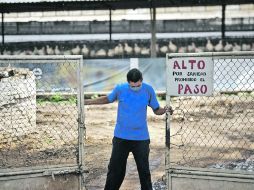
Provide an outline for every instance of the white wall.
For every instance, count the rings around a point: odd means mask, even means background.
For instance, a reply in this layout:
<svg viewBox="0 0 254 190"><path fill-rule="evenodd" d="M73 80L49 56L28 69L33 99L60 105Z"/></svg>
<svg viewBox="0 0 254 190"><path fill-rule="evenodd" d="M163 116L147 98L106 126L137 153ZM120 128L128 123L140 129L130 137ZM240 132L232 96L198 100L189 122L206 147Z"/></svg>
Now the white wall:
<svg viewBox="0 0 254 190"><path fill-rule="evenodd" d="M16 22L39 21L43 22L48 21L88 21L99 20L97 21L109 20L109 10L91 10L89 11L69 11L47 12L42 12L20 13L15 13L5 14L5 22ZM168 20L191 19L205 19L210 18L221 17L221 6L203 6L199 7L184 7L162 8L157 8L157 20ZM126 10L118 10L112 11L112 20L124 20L122 19L131 20L150 20L149 9L128 9ZM231 5L226 7L226 18L237 18L254 17L254 4L249 4L245 5Z"/></svg>

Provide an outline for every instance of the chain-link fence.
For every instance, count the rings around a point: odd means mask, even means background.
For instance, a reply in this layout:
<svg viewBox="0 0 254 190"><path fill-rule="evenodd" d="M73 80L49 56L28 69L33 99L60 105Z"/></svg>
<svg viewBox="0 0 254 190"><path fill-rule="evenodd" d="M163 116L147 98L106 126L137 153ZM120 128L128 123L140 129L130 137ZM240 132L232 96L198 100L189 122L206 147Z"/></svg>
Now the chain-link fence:
<svg viewBox="0 0 254 190"><path fill-rule="evenodd" d="M249 53L241 54L224 55L219 53L214 55L210 53L208 57L213 57L214 69L214 91L213 96L197 96L171 97L170 103L175 110L174 114L171 119L170 128L170 159L169 163L170 167L207 168L214 168L226 170L247 171L254 172L254 54ZM200 54L199 57L206 57L208 54Z"/></svg>
<svg viewBox="0 0 254 190"><path fill-rule="evenodd" d="M82 100L81 95L83 89L80 74L83 62L80 56L36 56L16 57L12 56L6 57L1 56L0 59L0 170L20 168L26 168L23 170L28 170L35 167L47 168L51 166L77 166L81 164L83 144L82 138L83 134L82 127L83 122L82 113L83 112L81 104Z"/></svg>

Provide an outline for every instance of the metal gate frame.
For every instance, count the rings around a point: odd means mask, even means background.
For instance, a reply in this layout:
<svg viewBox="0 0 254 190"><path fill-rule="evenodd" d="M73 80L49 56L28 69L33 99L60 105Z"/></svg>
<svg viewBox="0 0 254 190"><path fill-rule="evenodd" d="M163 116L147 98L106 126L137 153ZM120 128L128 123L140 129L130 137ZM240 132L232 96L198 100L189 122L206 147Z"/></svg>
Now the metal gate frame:
<svg viewBox="0 0 254 190"><path fill-rule="evenodd" d="M84 168L84 143L85 129L84 106L84 98L83 75L83 55L63 55L49 56L45 55L45 56L36 55L14 56L8 55L4 56L0 55L0 60L31 60L52 60L57 62L58 61L71 61L76 62L77 66L77 90L77 97L78 119L77 117L78 125L78 149L77 164L65 164L48 166L32 167L27 167L8 169L0 169L0 181L6 181L10 180L41 177L50 176L54 179L54 176L60 175L73 174L78 175L78 179L79 183L78 186L80 190L84 189L84 178L83 174L85 173Z"/></svg>
<svg viewBox="0 0 254 190"><path fill-rule="evenodd" d="M165 143L166 147L165 156L166 187L167 190L204 190L224 190L223 187L227 189L237 189L241 188L245 190L249 190L254 189L254 172L236 171L215 169L203 168L185 167L175 166L171 166L170 161L170 142L171 144L170 135L170 117L168 114L166 117ZM174 53L166 55L166 71L168 71L168 60L174 58L199 57L211 57L216 59L221 58L228 58L232 59L236 58L243 59L254 59L254 51L243 51L241 52L214 52L192 53ZM166 104L170 105L171 101L170 100L171 98L169 94L169 81L168 73L166 73L166 85L167 83L166 92ZM229 183L229 186L224 187L226 183Z"/></svg>

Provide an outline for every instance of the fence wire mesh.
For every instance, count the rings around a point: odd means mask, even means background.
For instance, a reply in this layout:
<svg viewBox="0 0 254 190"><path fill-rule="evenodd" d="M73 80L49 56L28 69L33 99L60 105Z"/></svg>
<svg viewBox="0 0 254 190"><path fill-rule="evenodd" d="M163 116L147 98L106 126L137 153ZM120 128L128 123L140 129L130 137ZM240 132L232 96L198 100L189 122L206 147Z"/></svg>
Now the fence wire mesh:
<svg viewBox="0 0 254 190"><path fill-rule="evenodd" d="M40 166L44 167L55 165L77 164L78 146L78 108L77 103L78 81L78 60L72 59L33 59L20 59L2 59L0 58L0 169Z"/></svg>
<svg viewBox="0 0 254 190"><path fill-rule="evenodd" d="M220 57L214 59L214 92L213 96L207 97L202 96L178 97L171 98L171 103L175 110L170 128L170 165L173 167L177 166L186 167L227 169L234 170L254 172L254 57L246 59L242 58Z"/></svg>

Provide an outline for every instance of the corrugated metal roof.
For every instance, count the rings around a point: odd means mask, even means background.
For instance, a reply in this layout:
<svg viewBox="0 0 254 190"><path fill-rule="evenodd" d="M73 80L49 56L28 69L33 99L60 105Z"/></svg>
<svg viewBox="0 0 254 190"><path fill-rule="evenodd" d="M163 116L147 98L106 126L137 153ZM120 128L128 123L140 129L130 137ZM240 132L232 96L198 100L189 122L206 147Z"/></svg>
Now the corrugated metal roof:
<svg viewBox="0 0 254 190"><path fill-rule="evenodd" d="M241 4L247 4L252 3L253 5L253 0L193 0L0 0L0 12L6 13L15 12L23 12L46 11L79 10L92 10L125 9L150 8L153 7L170 7L203 6L212 6L226 4L224 5Z"/></svg>
<svg viewBox="0 0 254 190"><path fill-rule="evenodd" d="M0 0L0 12L4 13L17 12L26 12L47 11L53 11L74 10L104 10L112 8L113 9L118 9L118 7L121 7L121 9L126 9L125 6L129 5L129 1L131 1L131 7L133 7L133 3L139 5L145 3L150 2L150 0ZM166 0L161 0L164 1Z"/></svg>
<svg viewBox="0 0 254 190"><path fill-rule="evenodd" d="M0 0L0 3L34 3L49 2L72 2L85 1L89 2L89 1L93 2L94 1L94 2L99 1L114 1L116 0Z"/></svg>
<svg viewBox="0 0 254 190"><path fill-rule="evenodd" d="M205 4L210 3L213 1L215 5L216 4L223 4L221 3L228 4L245 4L246 2L251 3L253 3L253 0L223 0L225 1L217 0L179 0L171 2L169 1L171 0L146 0L146 1L151 3L155 3L159 1L164 2L162 1L167 2L167 1L173 4L183 5L187 3L188 4L197 4L197 3L201 4ZM3 3L8 3L6 4L13 3L34 3L51 2L104 2L114 2L120 1L128 3L128 1L129 0L0 0L0 4ZM130 0L129 2L135 2L135 0ZM143 0L136 0L137 3ZM144 0L143 1L144 3Z"/></svg>

